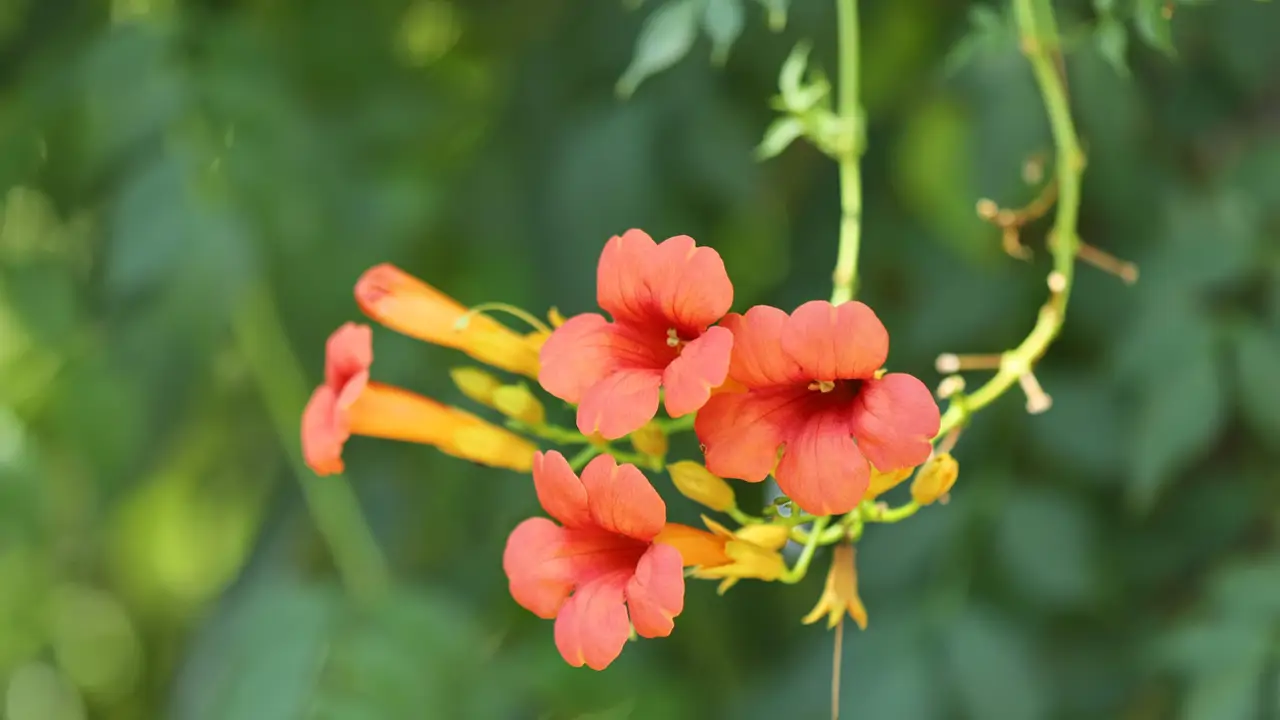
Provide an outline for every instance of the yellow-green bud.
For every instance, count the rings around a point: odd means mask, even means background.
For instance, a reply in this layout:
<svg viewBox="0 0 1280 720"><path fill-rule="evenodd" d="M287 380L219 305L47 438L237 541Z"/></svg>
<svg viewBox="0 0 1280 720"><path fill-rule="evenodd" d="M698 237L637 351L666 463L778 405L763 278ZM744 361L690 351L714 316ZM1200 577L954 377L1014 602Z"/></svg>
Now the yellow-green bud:
<svg viewBox="0 0 1280 720"><path fill-rule="evenodd" d="M724 511L736 506L734 492L725 480L709 472L702 464L692 461L679 461L668 466L668 472L679 492L690 499L713 510Z"/></svg>
<svg viewBox="0 0 1280 720"><path fill-rule="evenodd" d="M658 422L651 421L631 434L630 439L632 445L638 452L655 457L664 457L668 449L668 439L666 433Z"/></svg>
<svg viewBox="0 0 1280 720"><path fill-rule="evenodd" d="M920 505L932 504L947 494L955 484L958 476L958 463L950 453L943 453L933 457L922 466L911 486L911 493L914 501Z"/></svg>
<svg viewBox="0 0 1280 720"><path fill-rule="evenodd" d="M889 473L882 472L872 466L869 484L864 499L873 500L897 486L912 474L914 468L908 467Z"/></svg>
<svg viewBox="0 0 1280 720"><path fill-rule="evenodd" d="M529 425L539 426L545 422L545 410L542 404L534 394L523 384L501 386L494 390L492 396L493 407L507 417L524 422Z"/></svg>
<svg viewBox="0 0 1280 720"><path fill-rule="evenodd" d="M454 383L464 395L474 401L487 406L492 406L494 393L502 385L498 379L486 371L472 367L456 367L449 372Z"/></svg>

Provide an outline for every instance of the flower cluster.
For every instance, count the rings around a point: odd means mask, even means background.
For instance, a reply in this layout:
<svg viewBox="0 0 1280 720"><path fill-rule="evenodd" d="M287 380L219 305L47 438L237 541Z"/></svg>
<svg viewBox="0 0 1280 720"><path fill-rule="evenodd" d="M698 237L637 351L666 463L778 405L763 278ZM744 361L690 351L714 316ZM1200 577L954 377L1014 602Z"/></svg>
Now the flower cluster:
<svg viewBox="0 0 1280 720"><path fill-rule="evenodd" d="M657 243L641 230L630 230L606 243L597 270L597 299L600 310L563 319L552 310L548 324L513 307L490 305L469 309L388 264L370 269L356 284L356 300L365 314L396 331L464 353L498 370L536 380L543 390L573 407L577 429L549 424L544 406L522 381L506 382L480 368L456 368L451 375L465 396L505 417L503 426L411 392L371 381L372 335L369 327L347 323L330 336L324 382L313 394L302 417L302 447L308 465L320 475L342 472L342 447L352 434L423 443L475 462L532 473L535 492L547 516L521 522L508 539L503 564L514 600L539 617L555 620L555 645L569 664L602 669L618 657L629 637L666 637L683 607L686 577L719 580L721 594L741 579L793 582L803 576L818 545L838 546L825 593L806 622L827 616L834 625L846 612L864 627L867 613L857 595L852 546L867 522L893 522L944 496L956 479L955 461L932 447L940 426L939 408L924 383L910 375L885 371L890 336L876 314L862 302L807 302L790 313L766 305L731 314L734 290L718 252L682 235ZM739 523L734 531L704 515L704 529L668 522L665 503L640 468L668 471L679 493ZM774 477L783 497L756 516L742 511L726 478L756 483ZM700 461L666 462L667 435L692 429L706 454ZM877 499L918 469L911 503L892 509ZM502 309L533 326L526 334L503 325L481 309ZM781 551L789 541L805 546L799 560L788 568ZM581 447L570 459L545 444ZM627 437L630 450L615 444Z"/></svg>

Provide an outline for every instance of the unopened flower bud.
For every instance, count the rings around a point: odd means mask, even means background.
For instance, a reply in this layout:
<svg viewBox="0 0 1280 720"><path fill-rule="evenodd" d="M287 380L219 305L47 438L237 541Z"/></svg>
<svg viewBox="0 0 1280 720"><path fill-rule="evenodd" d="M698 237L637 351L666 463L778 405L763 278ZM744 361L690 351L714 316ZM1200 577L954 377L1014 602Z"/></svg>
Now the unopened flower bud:
<svg viewBox="0 0 1280 720"><path fill-rule="evenodd" d="M873 500L897 486L910 476L914 468L910 467L904 468L888 473L882 472L872 467L868 488L863 499Z"/></svg>
<svg viewBox="0 0 1280 720"><path fill-rule="evenodd" d="M911 493L914 501L920 505L928 505L935 502L947 494L954 485L958 476L958 463L950 453L941 453L928 460L921 468L911 486Z"/></svg>
<svg viewBox="0 0 1280 720"><path fill-rule="evenodd" d="M788 541L790 534L790 529L784 525L770 524L749 524L741 527L733 534L737 538L770 550L780 550Z"/></svg>
<svg viewBox="0 0 1280 720"><path fill-rule="evenodd" d="M680 461L670 465L667 469L677 490L686 497L713 510L722 511L735 507L736 503L733 490L725 480L709 472L702 464L692 461Z"/></svg>
<svg viewBox="0 0 1280 720"><path fill-rule="evenodd" d="M630 439L632 446L639 452L651 456L664 457L668 449L668 439L666 433L659 423L655 421L651 421L631 434Z"/></svg>
<svg viewBox="0 0 1280 720"><path fill-rule="evenodd" d="M533 393L523 384L499 386L492 394L493 407L507 417L535 426L542 425L545 420L545 411L543 405Z"/></svg>
<svg viewBox="0 0 1280 720"><path fill-rule="evenodd" d="M454 383L464 395L474 401L487 406L492 406L495 391L501 386L501 382L494 376L487 372L478 368L470 367L458 367L451 370L450 375Z"/></svg>

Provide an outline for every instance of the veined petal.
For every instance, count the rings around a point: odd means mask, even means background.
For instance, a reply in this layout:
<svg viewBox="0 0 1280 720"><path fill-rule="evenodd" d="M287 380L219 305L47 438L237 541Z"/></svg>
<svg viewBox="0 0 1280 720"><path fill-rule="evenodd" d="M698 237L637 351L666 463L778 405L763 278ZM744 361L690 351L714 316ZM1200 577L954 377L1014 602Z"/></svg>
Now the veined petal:
<svg viewBox="0 0 1280 720"><path fill-rule="evenodd" d="M322 385L314 391L303 412L301 423L301 445L305 463L318 475L323 476L341 473L345 468L341 457L343 448L350 435L344 416L337 412L337 395L329 385Z"/></svg>
<svg viewBox="0 0 1280 720"><path fill-rule="evenodd" d="M622 573L615 573L578 588L560 608L555 625L555 643L563 658L572 666L579 667L585 665L596 670L603 670L619 656L630 634L630 627L624 600L624 587L629 575Z"/></svg>
<svg viewBox="0 0 1280 720"><path fill-rule="evenodd" d="M918 379L908 374L891 373L878 380L865 381L859 391L851 411L850 427L864 456L880 470L887 472L922 464L932 452L931 439L938 432L940 424L939 409L929 389Z"/></svg>
<svg viewBox="0 0 1280 720"><path fill-rule="evenodd" d="M545 620L555 617L572 590L574 579L570 563L556 561L566 540L566 531L545 518L530 518L520 523L509 536L503 556L503 566L508 579L511 594L518 604Z"/></svg>
<svg viewBox="0 0 1280 720"><path fill-rule="evenodd" d="M802 305L793 312L787 321L781 337L783 351L799 364L807 378L814 380L860 379L869 378L883 365L888 355L889 337L886 329L872 310L861 302L852 301L835 306L825 301L810 301Z"/></svg>
<svg viewBox="0 0 1280 720"><path fill-rule="evenodd" d="M613 349L613 328L605 318L598 314L581 314L571 318L553 332L542 346L540 353L541 367L538 378L540 385L553 396L574 404L579 403L586 390L616 371L618 365Z"/></svg>
<svg viewBox="0 0 1280 720"><path fill-rule="evenodd" d="M729 374L730 378L748 388L755 389L805 382L814 378L806 378L800 366L790 356L781 351L783 330L788 320L787 314L781 310L770 306L753 306L744 315L730 314L721 321L720 326L729 329L734 337Z"/></svg>
<svg viewBox="0 0 1280 720"><path fill-rule="evenodd" d="M786 437L787 428L799 421L798 413L803 407L804 396L808 391L803 389L782 388L774 390L762 390L741 394L717 394L699 411L695 421L695 432L706 449L706 468L717 476L760 482L772 472L777 461L777 450Z"/></svg>
<svg viewBox="0 0 1280 720"><path fill-rule="evenodd" d="M648 281L662 316L678 329L687 332L699 332L725 315L733 304L733 288L720 255L711 247L698 247L690 236L675 236L657 245L648 269L651 274Z"/></svg>
<svg viewBox="0 0 1280 720"><path fill-rule="evenodd" d="M733 343L732 333L725 328L712 327L699 337L688 343L677 358L669 364L663 374L664 402L667 412L673 417L680 417L703 407L711 396L712 389L722 384L727 376Z"/></svg>
<svg viewBox="0 0 1280 720"><path fill-rule="evenodd" d="M684 583L681 554L676 548L662 544L653 544L639 560L633 576L626 585L625 594L631 622L639 636L648 638L667 637L674 628L674 618L682 612L684 604Z"/></svg>
<svg viewBox="0 0 1280 720"><path fill-rule="evenodd" d="M793 434L787 437L785 450L775 472L775 477L781 490L805 511L817 515L829 515L850 512L861 502L869 484L870 470L868 463L850 435L848 422L842 415L828 410L812 416Z"/></svg>
<svg viewBox="0 0 1280 720"><path fill-rule="evenodd" d="M601 529L646 542L651 541L665 526L665 503L641 471L631 464L618 465L611 455L596 456L582 471L582 484L586 492L592 520Z"/></svg>
<svg viewBox="0 0 1280 720"><path fill-rule="evenodd" d="M579 431L588 436L598 433L605 438L611 440L621 438L642 427L657 414L662 374L660 370L638 369L618 370L591 386L583 395L577 411L576 423Z"/></svg>
<svg viewBox="0 0 1280 720"><path fill-rule="evenodd" d="M597 299L599 306L610 314L615 321L644 325L655 319L655 297L648 281L651 277L650 266L657 253L657 245L648 234L638 229L630 229L620 236L615 236L608 241L603 249L597 270Z"/></svg>
<svg viewBox="0 0 1280 720"><path fill-rule="evenodd" d="M724 315L732 305L733 289L719 254L710 247L699 247L689 236L675 236L657 245L649 235L633 228L622 235L611 238L603 250L597 272L598 302L617 322L664 332L668 328L674 328L687 338L697 335Z"/></svg>
<svg viewBox="0 0 1280 720"><path fill-rule="evenodd" d="M594 525L589 508L587 491L562 454L555 450L535 454L532 471L535 488L540 504L547 513L567 527L574 528L590 527Z"/></svg>
<svg viewBox="0 0 1280 720"><path fill-rule="evenodd" d="M441 291L389 264L381 264L367 270L356 283L355 292L357 303L365 314L391 329L428 342L458 349L487 364L532 377L538 376L538 349L523 336L482 314L472 314L463 328L459 329L456 324L467 314L467 309Z"/></svg>
<svg viewBox="0 0 1280 720"><path fill-rule="evenodd" d="M653 542L674 547L681 556L683 565L687 567L720 565L731 561L724 551L726 538L709 532L678 523L667 523L662 531L654 538Z"/></svg>
<svg viewBox="0 0 1280 720"><path fill-rule="evenodd" d="M582 586L604 576L620 572L631 573L642 555L649 548L649 543L596 527L576 529L567 529L565 542L558 559L568 564L576 586Z"/></svg>
<svg viewBox="0 0 1280 720"><path fill-rule="evenodd" d="M373 361L372 344L372 334L370 326L347 322L331 334L326 343L325 383L337 392L355 376L361 373L367 373Z"/></svg>

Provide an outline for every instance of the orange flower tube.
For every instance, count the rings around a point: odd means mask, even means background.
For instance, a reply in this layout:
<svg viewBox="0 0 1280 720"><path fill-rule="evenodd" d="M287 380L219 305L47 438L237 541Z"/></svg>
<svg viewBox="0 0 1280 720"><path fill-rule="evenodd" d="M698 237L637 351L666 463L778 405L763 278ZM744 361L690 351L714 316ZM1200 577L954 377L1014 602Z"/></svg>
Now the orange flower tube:
<svg viewBox="0 0 1280 720"><path fill-rule="evenodd" d="M352 434L433 445L448 454L482 464L525 472L530 470L537 447L526 439L471 414L400 388L369 381L369 368L372 361L371 332L368 326L347 323L334 332L328 341L326 357L326 382L315 390L303 413L301 435L304 460L319 476L343 472L342 449Z"/></svg>
<svg viewBox="0 0 1280 720"><path fill-rule="evenodd" d="M355 297L361 309L367 316L396 331L427 342L456 349L486 364L533 378L539 375L538 353L546 334L538 333L523 335L482 314L472 314L461 329L457 325L468 313L468 309L437 289L389 264L381 264L367 270L355 285Z"/></svg>

